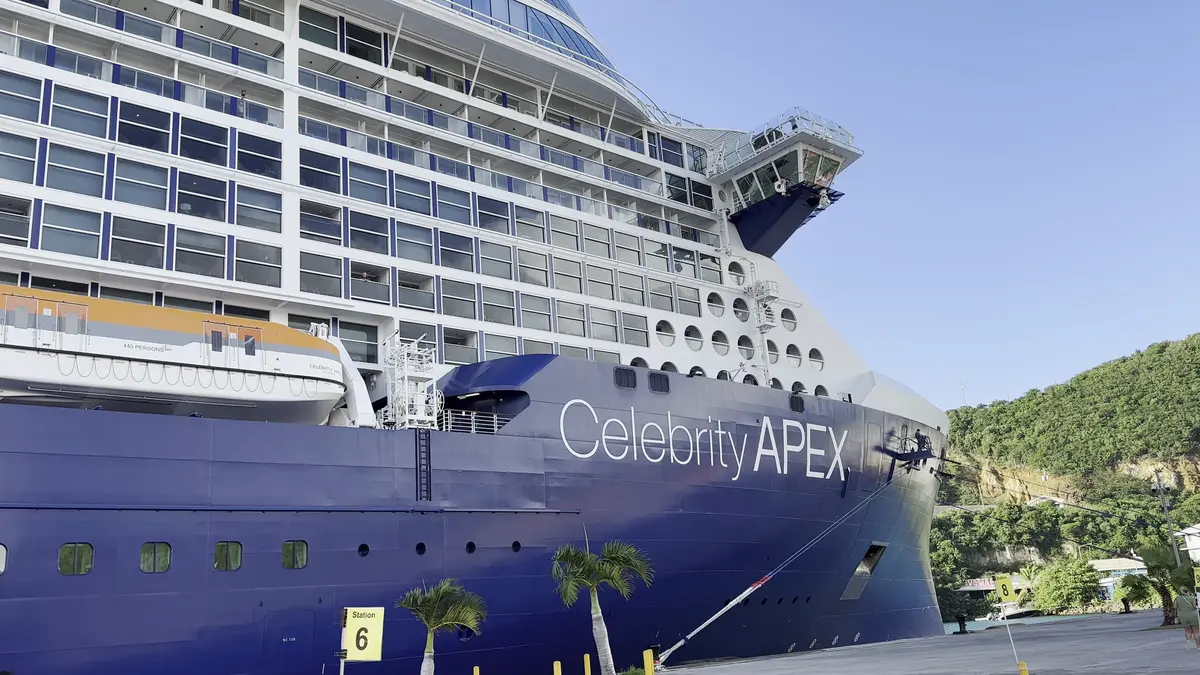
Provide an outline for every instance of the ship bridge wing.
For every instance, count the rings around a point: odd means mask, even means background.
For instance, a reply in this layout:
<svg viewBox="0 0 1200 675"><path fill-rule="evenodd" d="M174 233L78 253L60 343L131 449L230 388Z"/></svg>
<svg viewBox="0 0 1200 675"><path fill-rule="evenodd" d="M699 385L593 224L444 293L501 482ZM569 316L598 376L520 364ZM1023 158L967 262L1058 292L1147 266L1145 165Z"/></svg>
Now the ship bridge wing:
<svg viewBox="0 0 1200 675"><path fill-rule="evenodd" d="M442 392L447 399L491 392L521 391L529 380L547 366L557 356L552 354L537 354L518 356L481 362L458 367L444 378L441 385Z"/></svg>

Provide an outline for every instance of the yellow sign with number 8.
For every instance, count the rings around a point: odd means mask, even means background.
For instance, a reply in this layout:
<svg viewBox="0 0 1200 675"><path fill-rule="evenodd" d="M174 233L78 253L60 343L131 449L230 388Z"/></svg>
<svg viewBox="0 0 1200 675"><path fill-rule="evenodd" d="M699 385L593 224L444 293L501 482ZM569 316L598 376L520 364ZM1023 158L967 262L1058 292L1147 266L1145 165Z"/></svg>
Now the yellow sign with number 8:
<svg viewBox="0 0 1200 675"><path fill-rule="evenodd" d="M996 594L1002 603L1015 602L1017 598L1017 594L1014 589L1009 575L997 575L994 577L995 583L995 590Z"/></svg>

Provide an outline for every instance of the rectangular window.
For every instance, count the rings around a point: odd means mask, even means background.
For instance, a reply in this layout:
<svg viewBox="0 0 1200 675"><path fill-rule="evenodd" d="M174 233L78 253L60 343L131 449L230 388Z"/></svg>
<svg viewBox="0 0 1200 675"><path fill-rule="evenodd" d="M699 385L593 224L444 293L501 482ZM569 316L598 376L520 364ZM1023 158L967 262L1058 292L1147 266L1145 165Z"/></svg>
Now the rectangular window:
<svg viewBox="0 0 1200 675"><path fill-rule="evenodd" d="M338 18L317 11L301 5L299 15L300 20L299 33L300 38L326 47L333 50L338 50Z"/></svg>
<svg viewBox="0 0 1200 675"><path fill-rule="evenodd" d="M179 156L226 167L228 163L228 128L215 125L187 118L181 118L179 145Z"/></svg>
<svg viewBox="0 0 1200 675"><path fill-rule="evenodd" d="M175 270L188 273L217 278L225 278L226 237L182 229L177 229L176 235Z"/></svg>
<svg viewBox="0 0 1200 675"><path fill-rule="evenodd" d="M561 217L551 214L551 244L557 246L574 250L579 250L579 222Z"/></svg>
<svg viewBox="0 0 1200 675"><path fill-rule="evenodd" d="M351 248L379 253L385 255L389 253L388 239L389 235L389 220L384 217L349 210L349 242Z"/></svg>
<svg viewBox="0 0 1200 675"><path fill-rule="evenodd" d="M646 317L622 312L621 316L622 326L623 342L627 344L644 347L649 347L648 332L648 326Z"/></svg>
<svg viewBox="0 0 1200 675"><path fill-rule="evenodd" d="M56 205L46 204L43 211L40 247L44 250L91 258L98 258L100 241L102 214L79 210Z"/></svg>
<svg viewBox="0 0 1200 675"><path fill-rule="evenodd" d="M163 269L165 256L166 226L161 224L139 221L121 217L113 217L111 225L110 257L112 261Z"/></svg>
<svg viewBox="0 0 1200 675"><path fill-rule="evenodd" d="M292 328L308 333L313 323L322 324L328 326L332 324L330 318L324 318L293 314L288 314L287 321L287 325Z"/></svg>
<svg viewBox="0 0 1200 675"><path fill-rule="evenodd" d="M452 234L444 231L439 233L440 248L439 252L441 265L447 267L471 272L475 272L474 257L474 242L473 238Z"/></svg>
<svg viewBox="0 0 1200 675"><path fill-rule="evenodd" d="M612 258L610 239L611 230L588 224L584 224L585 242L585 251L590 254L607 258Z"/></svg>
<svg viewBox="0 0 1200 675"><path fill-rule="evenodd" d="M517 205L515 209L516 219L516 233L518 237L538 242L545 243L545 226L544 219L545 213Z"/></svg>
<svg viewBox="0 0 1200 675"><path fill-rule="evenodd" d="M471 198L470 193L449 188L439 185L437 189L438 201L438 218L466 225L471 225Z"/></svg>
<svg viewBox="0 0 1200 675"><path fill-rule="evenodd" d="M510 235L509 203L478 195L478 224L479 228Z"/></svg>
<svg viewBox="0 0 1200 675"><path fill-rule="evenodd" d="M337 194L341 194L341 162L339 158L301 148L300 153L300 182L304 186Z"/></svg>
<svg viewBox="0 0 1200 675"><path fill-rule="evenodd" d="M347 21L345 25L346 34L345 51L348 55L379 65L383 65L383 36L379 33L359 26Z"/></svg>
<svg viewBox="0 0 1200 675"><path fill-rule="evenodd" d="M544 254L518 249L518 280L527 283L543 286L548 286L548 257Z"/></svg>
<svg viewBox="0 0 1200 675"><path fill-rule="evenodd" d="M101 138L107 137L109 102L110 98L58 85L54 89L52 101L51 126Z"/></svg>
<svg viewBox="0 0 1200 675"><path fill-rule="evenodd" d="M483 287L482 291L483 313L483 320L491 322L509 325L515 325L515 295L512 291Z"/></svg>
<svg viewBox="0 0 1200 675"><path fill-rule="evenodd" d="M620 271L619 276L621 302L629 304L635 304L643 306L646 304L644 283L645 281L644 277Z"/></svg>
<svg viewBox="0 0 1200 675"><path fill-rule="evenodd" d="M709 211L713 210L713 204L712 187L708 185L693 180L690 181L692 205L698 208Z"/></svg>
<svg viewBox="0 0 1200 675"><path fill-rule="evenodd" d="M150 108L122 101L119 108L117 140L122 143L133 145L164 153L169 152L170 145L171 116L168 111Z"/></svg>
<svg viewBox="0 0 1200 675"><path fill-rule="evenodd" d="M669 250L668 245L650 240L645 240L646 262L646 266L654 270L662 272L670 272L671 270L668 260L668 254Z"/></svg>
<svg viewBox="0 0 1200 675"><path fill-rule="evenodd" d="M300 251L300 290L304 292L339 298L343 297L343 262L341 258L328 257L302 251Z"/></svg>
<svg viewBox="0 0 1200 675"><path fill-rule="evenodd" d="M560 290L583 294L582 281L582 266L580 262L553 257L554 287Z"/></svg>
<svg viewBox="0 0 1200 675"><path fill-rule="evenodd" d="M412 342L417 342L418 346L423 349L436 349L436 327L431 325L408 322L400 320L397 323L397 335L404 340Z"/></svg>
<svg viewBox="0 0 1200 675"><path fill-rule="evenodd" d="M683 314L695 317L701 317L701 312L700 293L698 289L677 284L676 288L678 299L678 311Z"/></svg>
<svg viewBox="0 0 1200 675"><path fill-rule="evenodd" d="M0 244L23 247L28 245L32 212L32 201L5 195L0 195ZM0 99L0 106L2 106L2 99Z"/></svg>
<svg viewBox="0 0 1200 675"><path fill-rule="evenodd" d="M86 575L92 570L94 558L94 547L88 543L68 543L61 546L58 557L58 571L63 575Z"/></svg>
<svg viewBox="0 0 1200 675"><path fill-rule="evenodd" d="M557 328L559 333L577 336L586 337L586 317L584 305L556 300L557 320Z"/></svg>
<svg viewBox="0 0 1200 675"><path fill-rule="evenodd" d="M588 294L594 297L611 300L615 299L615 285L613 279L613 270L611 269L588 265L587 267L588 285Z"/></svg>
<svg viewBox="0 0 1200 675"><path fill-rule="evenodd" d="M505 279L511 279L513 267L511 247L480 240L479 244L480 250L480 273L490 276Z"/></svg>
<svg viewBox="0 0 1200 675"><path fill-rule="evenodd" d="M307 566L308 545L307 542L300 540L290 540L284 542L282 549L282 566L286 569L301 569Z"/></svg>
<svg viewBox="0 0 1200 675"><path fill-rule="evenodd" d="M369 325L341 321L338 336L353 360L365 363L377 363L379 350L378 327Z"/></svg>
<svg viewBox="0 0 1200 675"><path fill-rule="evenodd" d="M722 284L722 270L720 258L702 253L699 254L700 278L711 283Z"/></svg>
<svg viewBox="0 0 1200 675"><path fill-rule="evenodd" d="M427 215L431 214L430 182L411 178L398 173L394 173L395 187L395 207L401 209Z"/></svg>
<svg viewBox="0 0 1200 675"><path fill-rule="evenodd" d="M595 307L590 307L589 311L591 327L591 334L593 338L613 342L618 342L617 315L617 311Z"/></svg>
<svg viewBox="0 0 1200 675"><path fill-rule="evenodd" d="M350 297L354 299L384 304L390 304L391 300L390 268L355 261L351 261L350 268Z"/></svg>
<svg viewBox="0 0 1200 675"><path fill-rule="evenodd" d="M221 541L216 543L214 550L214 569L218 571L235 571L240 569L242 561L242 554L243 548L241 542L229 541Z"/></svg>
<svg viewBox="0 0 1200 675"><path fill-rule="evenodd" d="M240 132L237 136L237 166L238 170L274 179L281 179L282 151L282 144L278 141Z"/></svg>
<svg viewBox="0 0 1200 675"><path fill-rule="evenodd" d="M432 263L433 259L433 233L431 229L396 221L396 228L397 241L396 248L396 257L427 263Z"/></svg>
<svg viewBox="0 0 1200 675"><path fill-rule="evenodd" d="M388 176L386 170L362 164L350 162L348 166L348 192L351 197L384 205L388 205Z"/></svg>
<svg viewBox="0 0 1200 675"><path fill-rule="evenodd" d="M143 573L164 573L169 569L171 560L171 547L169 543L163 542L146 542L141 546L139 568Z"/></svg>
<svg viewBox="0 0 1200 675"><path fill-rule="evenodd" d="M224 304L222 314L227 316L258 320L263 321L271 321L270 313L268 310Z"/></svg>
<svg viewBox="0 0 1200 675"><path fill-rule="evenodd" d="M42 88L41 80L26 77L9 72L0 72L0 114L35 122L39 119Z"/></svg>
<svg viewBox="0 0 1200 675"><path fill-rule="evenodd" d="M521 293L521 323L522 327L547 331L551 331L551 308L549 299Z"/></svg>
<svg viewBox="0 0 1200 675"><path fill-rule="evenodd" d="M338 207L304 200L300 200L300 209L299 226L301 238L341 245L342 237L342 209Z"/></svg>
<svg viewBox="0 0 1200 675"><path fill-rule="evenodd" d="M674 311L674 300L672 284L669 282L649 278L648 283L650 298L650 306L657 309L668 311Z"/></svg>
<svg viewBox="0 0 1200 675"><path fill-rule="evenodd" d="M457 365L473 363L479 361L478 344L478 332L446 327L444 331L444 363Z"/></svg>
<svg viewBox="0 0 1200 675"><path fill-rule="evenodd" d="M524 354L554 354L554 347L553 343L524 339L522 343Z"/></svg>
<svg viewBox="0 0 1200 675"><path fill-rule="evenodd" d="M95 153L63 145L51 144L49 148L45 182L46 187L97 197L103 197L106 156L100 153Z"/></svg>
<svg viewBox="0 0 1200 675"><path fill-rule="evenodd" d="M664 136L660 136L661 160L666 163L680 168L684 168L683 145L679 142Z"/></svg>
<svg viewBox="0 0 1200 675"><path fill-rule="evenodd" d="M37 139L29 138L0 132L0 179L4 179L33 184L35 175L35 164L37 148ZM3 109L4 101L3 94L0 92L0 110Z"/></svg>
<svg viewBox="0 0 1200 675"><path fill-rule="evenodd" d="M441 286L442 290L442 314L471 319L476 319L476 285L443 278Z"/></svg>
<svg viewBox="0 0 1200 675"><path fill-rule="evenodd" d="M112 299L148 305L153 305L154 299L154 294L149 292L141 292L107 286L101 286L98 297L108 299Z"/></svg>
<svg viewBox="0 0 1200 675"><path fill-rule="evenodd" d="M281 232L282 211L282 198L280 194L249 187L238 185L236 189L236 213L235 220L238 225L271 232Z"/></svg>
<svg viewBox="0 0 1200 675"><path fill-rule="evenodd" d="M181 214L224 222L226 218L226 205L228 182L187 173L179 172L176 211Z"/></svg>
<svg viewBox="0 0 1200 675"><path fill-rule="evenodd" d="M125 202L162 210L166 210L168 206L168 193L169 169L137 162L117 157L115 168L115 180L113 200Z"/></svg>
<svg viewBox="0 0 1200 675"><path fill-rule="evenodd" d="M570 346L564 344L560 344L559 349L559 354L566 357L584 359L589 359L589 350L585 347Z"/></svg>
<svg viewBox="0 0 1200 675"><path fill-rule="evenodd" d="M687 204L689 199L688 180L684 177L666 173L666 179L667 197L674 201Z"/></svg>
<svg viewBox="0 0 1200 675"><path fill-rule="evenodd" d="M266 286L281 287L281 279L282 257L280 248L259 243L240 240L235 241L235 259L234 280L242 282Z"/></svg>
<svg viewBox="0 0 1200 675"><path fill-rule="evenodd" d="M691 171L701 174L705 174L707 170L707 152L705 148L696 146L688 143L687 147L689 152L689 167Z"/></svg>
<svg viewBox="0 0 1200 675"><path fill-rule="evenodd" d="M516 355L518 353L517 348L517 340L513 337L485 334L485 347L484 360L498 359Z"/></svg>
<svg viewBox="0 0 1200 675"><path fill-rule="evenodd" d="M617 255L616 256L617 260L635 265L642 266L641 245L641 240L636 236L614 231L614 235Z"/></svg>
<svg viewBox="0 0 1200 675"><path fill-rule="evenodd" d="M673 268L676 273L689 278L696 278L697 274L696 255L695 251L684 249L678 247L672 246L671 251L674 263Z"/></svg>
<svg viewBox="0 0 1200 675"><path fill-rule="evenodd" d="M432 312L436 311L435 294L435 282L434 277L402 270L397 270L397 305Z"/></svg>
<svg viewBox="0 0 1200 675"><path fill-rule="evenodd" d="M619 353L615 352L609 352L596 349L593 352L593 361L616 364L621 364L621 358Z"/></svg>

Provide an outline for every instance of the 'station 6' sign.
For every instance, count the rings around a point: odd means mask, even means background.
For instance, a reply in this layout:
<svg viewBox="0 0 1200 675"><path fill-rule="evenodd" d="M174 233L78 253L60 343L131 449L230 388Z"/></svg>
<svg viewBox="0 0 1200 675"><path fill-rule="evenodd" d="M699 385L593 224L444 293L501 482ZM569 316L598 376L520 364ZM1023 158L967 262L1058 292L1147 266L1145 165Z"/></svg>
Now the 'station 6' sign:
<svg viewBox="0 0 1200 675"><path fill-rule="evenodd" d="M340 660L343 667L346 661L380 661L384 618L384 607L355 608L349 607L343 609Z"/></svg>

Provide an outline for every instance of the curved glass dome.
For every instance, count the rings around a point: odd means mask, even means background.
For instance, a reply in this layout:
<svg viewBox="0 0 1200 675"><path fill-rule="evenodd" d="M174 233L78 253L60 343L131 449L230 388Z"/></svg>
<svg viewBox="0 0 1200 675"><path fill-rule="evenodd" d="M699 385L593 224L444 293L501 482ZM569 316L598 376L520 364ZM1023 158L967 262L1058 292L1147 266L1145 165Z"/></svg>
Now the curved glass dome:
<svg viewBox="0 0 1200 675"><path fill-rule="evenodd" d="M552 49L614 77L618 77L617 69L599 49L577 31L539 9L518 0L448 0L450 4L472 18L493 25L501 24L511 29L510 32ZM548 4L559 9L578 21L577 15L567 0L542 0Z"/></svg>

